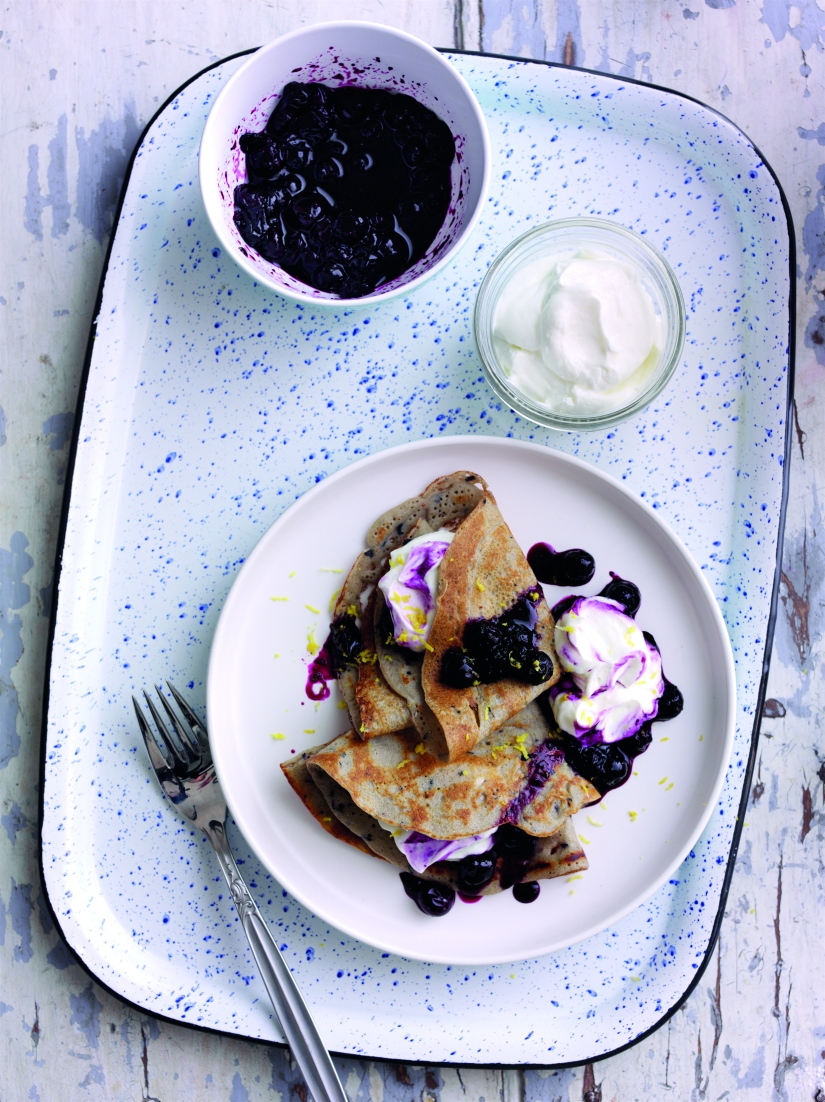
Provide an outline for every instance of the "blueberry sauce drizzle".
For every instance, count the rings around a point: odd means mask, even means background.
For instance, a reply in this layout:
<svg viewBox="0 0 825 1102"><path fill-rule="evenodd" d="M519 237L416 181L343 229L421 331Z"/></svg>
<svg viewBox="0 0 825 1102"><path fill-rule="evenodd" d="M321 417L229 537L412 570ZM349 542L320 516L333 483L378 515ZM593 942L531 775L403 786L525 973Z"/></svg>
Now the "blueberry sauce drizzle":
<svg viewBox="0 0 825 1102"><path fill-rule="evenodd" d="M244 241L269 260L312 287L344 297L361 297L401 274L424 256L443 223L449 206L455 141L447 125L433 112L408 95L355 87L329 88L323 84L290 82L285 86L263 133L244 133L238 142L246 160L248 183L237 186L234 193L234 221Z"/></svg>
<svg viewBox="0 0 825 1102"><path fill-rule="evenodd" d="M349 614L345 614L332 622L329 634L322 647L309 666L305 691L308 698L316 702L327 699L330 695L330 689L326 683L336 679L345 665L356 665L362 650L361 634L355 617Z"/></svg>
<svg viewBox="0 0 825 1102"><path fill-rule="evenodd" d="M452 648L443 654L439 679L445 684L459 689L509 678L536 685L540 684L552 677L553 667L550 657L539 649L536 642L537 606L543 595L538 586L523 593L512 606L496 617L469 621L465 624L461 648Z"/></svg>
<svg viewBox="0 0 825 1102"><path fill-rule="evenodd" d="M595 572L595 558L588 552L579 548L574 548L563 551L557 551L548 543L535 543L527 553L527 561L539 582L560 586L570 586L577 587L591 582Z"/></svg>

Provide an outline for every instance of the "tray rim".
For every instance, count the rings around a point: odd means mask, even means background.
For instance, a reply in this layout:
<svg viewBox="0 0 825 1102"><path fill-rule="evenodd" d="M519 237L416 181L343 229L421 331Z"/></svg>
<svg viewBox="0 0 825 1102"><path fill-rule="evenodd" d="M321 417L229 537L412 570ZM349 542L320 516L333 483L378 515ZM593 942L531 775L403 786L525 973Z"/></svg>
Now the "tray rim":
<svg viewBox="0 0 825 1102"><path fill-rule="evenodd" d="M684 991L647 1029L626 1043L582 1060L541 1063L520 1063L424 1061L427 1067L475 1067L493 1070L567 1069L615 1057L641 1043L668 1022L689 998L701 980L716 949L737 855L754 771L777 617L789 489L793 436L789 429L795 395L796 315L796 235L790 206L777 173L748 134L728 117L696 97L650 82L556 62L483 51L438 47L438 53L502 60L514 64L569 70L620 83L640 86L692 103L725 122L751 147L774 182L788 226L788 293L789 329L787 347L787 393L785 410L782 481L775 564L759 684L743 785L718 905L705 954ZM257 52L258 46L223 56L200 69L169 94L143 128L128 161L120 191L96 295L80 379L58 528L52 584L54 594L48 628L41 721L38 817L38 865L42 894L55 927L78 965L102 989L143 1016L204 1033L286 1049L286 1042L250 1037L244 1033L184 1021L150 1010L124 996L95 973L70 943L49 893L44 866L45 785L52 663L63 557L81 425L105 284L121 214L138 151L154 124L181 92L211 70L233 60ZM364 1059L383 1064L398 1064L397 1058L329 1050L340 1059ZM409 1063L420 1063L413 1057Z"/></svg>

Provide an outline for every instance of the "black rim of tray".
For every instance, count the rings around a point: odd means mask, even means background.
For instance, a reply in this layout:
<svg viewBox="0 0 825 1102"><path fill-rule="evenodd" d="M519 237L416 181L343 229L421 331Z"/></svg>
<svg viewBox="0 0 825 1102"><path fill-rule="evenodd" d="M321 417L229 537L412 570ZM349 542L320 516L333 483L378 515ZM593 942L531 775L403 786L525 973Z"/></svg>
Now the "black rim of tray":
<svg viewBox="0 0 825 1102"><path fill-rule="evenodd" d="M795 366L796 270L796 242L790 207L778 177L755 143L728 117L694 97L649 82L546 61L464 49L442 48L439 53L498 59L515 64L567 69L625 84L635 84L694 103L723 120L747 141L775 183L787 222L789 239L789 316L787 390L782 490L774 574L762 667L748 758L739 806L717 910L705 954L684 992L659 1016L656 1023L624 1045L577 1060L542 1064L433 1061L419 1060L413 1053L406 1063L437 1067L476 1067L500 1070L572 1068L614 1057L630 1049L661 1028L684 1004L701 980L716 947L736 859L753 776L777 615L793 438L789 428L793 410ZM50 614L41 727L41 755L39 795L39 867L43 893L56 928L75 959L92 980L112 996L144 1016L205 1033L286 1049L286 1044L188 1022L152 1011L126 998L100 978L72 948L48 893L44 871L42 838L50 679L62 560L82 415L96 336L96 322L101 306L104 286L120 216L138 150L154 123L181 92L209 71L235 59L256 52L255 48L225 56L200 70L173 91L146 124L129 159L120 192L99 285L83 365L66 472L65 489L60 518L53 581L54 598ZM331 1050L341 1059L365 1059L398 1065L399 1058Z"/></svg>

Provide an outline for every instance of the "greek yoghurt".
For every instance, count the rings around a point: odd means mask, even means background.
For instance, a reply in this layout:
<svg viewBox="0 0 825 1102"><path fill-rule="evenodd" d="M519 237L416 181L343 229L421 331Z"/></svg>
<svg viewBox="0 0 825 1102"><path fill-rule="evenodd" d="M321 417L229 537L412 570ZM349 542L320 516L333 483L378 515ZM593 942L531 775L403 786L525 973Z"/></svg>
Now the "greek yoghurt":
<svg viewBox="0 0 825 1102"><path fill-rule="evenodd" d="M477 835L451 840L443 840L433 839L416 831L406 831L378 819L381 826L390 833L398 848L406 857L415 872L422 873L431 865L439 861L459 861L469 855L486 853L494 846L493 836L498 828L494 827L490 830Z"/></svg>
<svg viewBox="0 0 825 1102"><path fill-rule="evenodd" d="M388 572L377 582L392 616L394 638L398 644L417 652L425 651L435 613L437 589L441 561L453 538L453 533L445 530L416 537L391 553Z"/></svg>
<svg viewBox="0 0 825 1102"><path fill-rule="evenodd" d="M541 258L516 273L499 298L493 320L493 339L498 358L512 386L549 411L581 415L606 413L626 406L646 389L657 366L664 337L664 324L633 265L591 250L581 250L571 256Z"/></svg>
<svg viewBox="0 0 825 1102"><path fill-rule="evenodd" d="M664 691L661 658L656 647L648 643L640 629L616 601L600 596L580 598L558 619L555 629L555 647L565 675L550 691L553 714L561 730L577 738L586 745L596 742L613 742L634 735L644 723L657 717L659 699Z"/></svg>

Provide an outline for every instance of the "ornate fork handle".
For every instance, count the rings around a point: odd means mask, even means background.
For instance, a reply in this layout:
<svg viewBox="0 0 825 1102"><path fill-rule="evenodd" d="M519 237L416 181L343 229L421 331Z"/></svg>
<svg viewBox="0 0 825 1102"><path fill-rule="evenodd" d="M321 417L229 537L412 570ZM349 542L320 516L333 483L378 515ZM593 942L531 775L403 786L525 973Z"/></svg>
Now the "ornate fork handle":
<svg viewBox="0 0 825 1102"><path fill-rule="evenodd" d="M337 1074L301 994L244 881L229 847L223 824L213 820L203 828L213 845L257 965L292 1053L316 1102L349 1102Z"/></svg>

